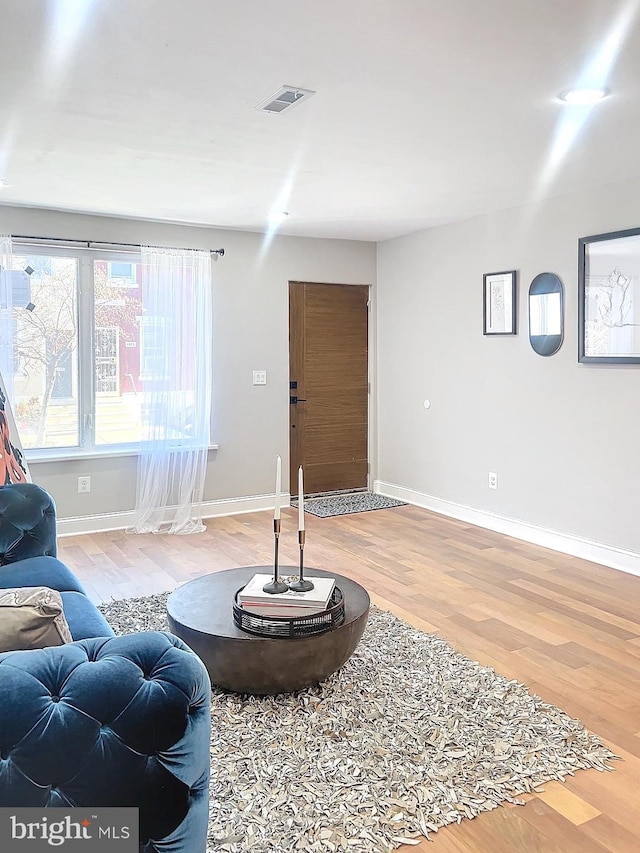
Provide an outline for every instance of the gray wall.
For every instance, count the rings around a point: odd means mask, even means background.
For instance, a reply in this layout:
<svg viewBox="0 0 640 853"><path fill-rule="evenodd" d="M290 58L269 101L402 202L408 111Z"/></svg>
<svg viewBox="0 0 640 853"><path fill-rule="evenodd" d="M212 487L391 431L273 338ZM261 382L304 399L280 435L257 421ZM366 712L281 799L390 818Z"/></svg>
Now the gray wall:
<svg viewBox="0 0 640 853"><path fill-rule="evenodd" d="M640 179L502 212L384 242L378 248L377 320L378 436L377 479L483 511L640 553L638 509L640 502L640 366L583 365L577 362L577 241L582 236L640 226ZM528 343L526 294L534 275L546 271L557 273L565 285L565 340L558 354L545 358L535 354ZM514 337L484 337L482 333L482 274L509 269L519 270L518 334ZM488 471L498 472L499 490L487 489ZM426 398L433 404L427 411L422 404Z"/></svg>
<svg viewBox="0 0 640 853"><path fill-rule="evenodd" d="M375 284L376 245L364 242L277 237L263 253L263 237L258 234L0 206L0 230L15 234L88 240L154 244L198 248L225 248L226 256L213 266L214 322L214 373L215 439L220 449L210 453L204 500L212 500L274 493L276 454L283 456L283 487L287 485L288 459L288 280L365 284ZM55 495L60 518L128 511L135 505L135 456L57 461L31 465L33 478ZM265 388L252 386L252 369L267 369L269 382ZM77 494L77 476L90 474L92 490L87 496Z"/></svg>

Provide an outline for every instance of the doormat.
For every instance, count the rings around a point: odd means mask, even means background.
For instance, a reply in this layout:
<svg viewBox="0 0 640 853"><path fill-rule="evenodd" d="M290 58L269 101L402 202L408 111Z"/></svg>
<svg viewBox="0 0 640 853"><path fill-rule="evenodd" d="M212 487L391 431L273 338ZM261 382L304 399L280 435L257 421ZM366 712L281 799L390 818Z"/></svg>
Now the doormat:
<svg viewBox="0 0 640 853"><path fill-rule="evenodd" d="M610 770L614 754L582 724L527 690L522 684L460 654L439 637L419 631L389 613L372 607L363 639L343 667L319 686L291 694L272 696L242 696L213 688L212 705L209 853L225 850L229 853L336 853L388 853L403 844L414 845L447 824L458 823L507 803L521 804L520 795L584 769ZM99 607L117 634L166 629L166 593L149 597L110 602Z"/></svg>
<svg viewBox="0 0 640 853"><path fill-rule="evenodd" d="M305 511L316 516L324 518L334 516L408 505L405 502L378 494L370 492L357 492L352 493L333 495L321 498L305 499L304 507ZM299 503L295 500L290 502L292 507L297 507Z"/></svg>

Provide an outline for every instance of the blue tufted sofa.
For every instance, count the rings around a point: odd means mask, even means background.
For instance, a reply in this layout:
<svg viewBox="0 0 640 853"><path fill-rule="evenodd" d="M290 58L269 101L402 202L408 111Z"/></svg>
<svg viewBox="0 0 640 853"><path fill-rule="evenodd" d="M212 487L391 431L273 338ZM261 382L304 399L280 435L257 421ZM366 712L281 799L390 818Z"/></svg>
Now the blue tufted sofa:
<svg viewBox="0 0 640 853"><path fill-rule="evenodd" d="M140 809L140 853L204 853L207 844L210 714L210 682L203 664L181 640L165 632L149 632L117 637L70 570L56 556L55 505L49 494L37 485L31 483L0 486L0 588L44 585L61 591L64 612L75 643L38 650L0 653L0 806L134 806Z"/></svg>

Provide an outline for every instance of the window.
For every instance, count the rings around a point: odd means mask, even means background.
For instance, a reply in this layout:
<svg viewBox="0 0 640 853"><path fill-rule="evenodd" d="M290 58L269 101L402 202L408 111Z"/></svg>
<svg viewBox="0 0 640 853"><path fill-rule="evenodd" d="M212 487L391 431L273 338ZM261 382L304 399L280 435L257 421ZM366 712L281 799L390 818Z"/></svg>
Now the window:
<svg viewBox="0 0 640 853"><path fill-rule="evenodd" d="M142 266L138 255L118 253L116 258L106 259L96 251L34 248L22 251L14 244L13 269L19 271L31 270L28 297L35 307L30 311L21 304L14 305L14 410L22 444L25 449L34 451L57 448L89 450L130 445L139 441L142 433L141 414L144 410L145 370L156 371L161 341L149 342L144 366L142 362L141 327L143 312L140 286Z"/></svg>
<svg viewBox="0 0 640 853"><path fill-rule="evenodd" d="M11 271L12 279L12 305L17 306L25 307L29 305L31 301L31 285L29 273L24 270L16 271Z"/></svg>
<svg viewBox="0 0 640 853"><path fill-rule="evenodd" d="M53 257L42 260L13 253L13 269L24 270L30 265L33 269L30 279L30 299L36 306L33 312L18 304L13 309L15 327L14 348L14 413L22 444L25 448L78 446L80 439L79 431L80 415L78 391L78 259L73 257Z"/></svg>
<svg viewBox="0 0 640 853"><path fill-rule="evenodd" d="M132 262L110 261L108 264L108 272L111 285L115 287L137 287L137 273L138 265Z"/></svg>
<svg viewBox="0 0 640 853"><path fill-rule="evenodd" d="M166 362L167 349L166 344L166 330L165 317L142 317L140 331L140 379L157 380L166 378L168 374L168 366Z"/></svg>

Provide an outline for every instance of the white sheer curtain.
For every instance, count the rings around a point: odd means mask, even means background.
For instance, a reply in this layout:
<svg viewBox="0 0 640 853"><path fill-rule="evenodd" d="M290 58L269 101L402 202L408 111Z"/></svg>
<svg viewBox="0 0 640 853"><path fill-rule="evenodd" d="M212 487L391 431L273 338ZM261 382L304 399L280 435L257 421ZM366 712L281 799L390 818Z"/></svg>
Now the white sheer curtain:
<svg viewBox="0 0 640 853"><path fill-rule="evenodd" d="M197 533L204 530L200 505L203 497L210 432L212 386L212 324L211 257L210 252L143 247L142 314L140 336L140 366L144 389L142 393L142 444L138 463L136 517L130 531L135 533L164 532L179 534Z"/></svg>
<svg viewBox="0 0 640 853"><path fill-rule="evenodd" d="M14 346L13 295L12 278L10 274L12 267L12 244L11 235L2 233L0 237L0 370L9 399L13 400Z"/></svg>

